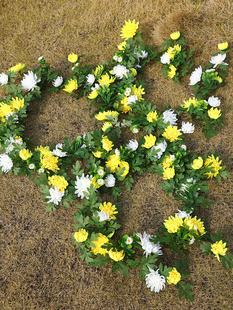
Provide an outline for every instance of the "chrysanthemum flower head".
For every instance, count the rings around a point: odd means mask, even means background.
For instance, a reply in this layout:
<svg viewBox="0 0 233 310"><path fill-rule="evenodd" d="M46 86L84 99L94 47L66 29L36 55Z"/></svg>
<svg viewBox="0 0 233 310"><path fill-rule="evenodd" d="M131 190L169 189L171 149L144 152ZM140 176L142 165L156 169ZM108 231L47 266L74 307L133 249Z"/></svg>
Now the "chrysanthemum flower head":
<svg viewBox="0 0 233 310"><path fill-rule="evenodd" d="M205 233L205 229L204 224L199 218L198 220L196 216L195 217L191 217L187 218L184 219L184 224L188 226L190 230L193 230L194 229L200 233L200 235L204 235Z"/></svg>
<svg viewBox="0 0 233 310"><path fill-rule="evenodd" d="M106 163L106 167L110 167L111 171L111 172L115 172L115 169L118 168L121 162L120 159L120 157L115 154L111 155L110 156L109 158L110 158Z"/></svg>
<svg viewBox="0 0 233 310"><path fill-rule="evenodd" d="M164 124L168 123L169 122L172 127L177 125L177 114L173 111L175 110L170 109L168 110L167 110L163 112L163 116Z"/></svg>
<svg viewBox="0 0 233 310"><path fill-rule="evenodd" d="M102 65L98 65L95 70L94 73L95 77L100 76L102 73L104 69L104 66Z"/></svg>
<svg viewBox="0 0 233 310"><path fill-rule="evenodd" d="M156 139L156 137L151 134L149 135L144 136L145 140L145 143L141 146L145 148L150 148L155 145Z"/></svg>
<svg viewBox="0 0 233 310"><path fill-rule="evenodd" d="M224 244L222 240L221 240L219 241L218 241L211 245L211 250L215 256L215 258L216 256L219 262L220 260L220 259L219 255L224 256L225 256L227 251L226 244L225 242Z"/></svg>
<svg viewBox="0 0 233 310"><path fill-rule="evenodd" d="M113 247L112 249L109 250L108 254L111 259L115 261L120 261L124 259L125 254L123 250L119 251L114 251Z"/></svg>
<svg viewBox="0 0 233 310"><path fill-rule="evenodd" d="M55 172L57 170L59 170L58 163L59 158L55 156L52 155L51 152L49 152L45 153L45 154L41 156L41 161L42 165L41 167L52 171Z"/></svg>
<svg viewBox="0 0 233 310"><path fill-rule="evenodd" d="M115 81L115 78L109 76L107 72L106 74L102 75L98 81L101 86L108 86Z"/></svg>
<svg viewBox="0 0 233 310"><path fill-rule="evenodd" d="M75 90L78 89L78 84L76 79L70 79L69 81L68 79L68 84L66 84L64 89L63 90L69 93L71 93Z"/></svg>
<svg viewBox="0 0 233 310"><path fill-rule="evenodd" d="M222 168L221 166L220 166L222 162L221 159L219 162L219 157L217 157L215 158L213 154L211 156L207 156L209 157L205 160L204 165L206 167L212 168L215 171L213 172L209 171L204 174L207 175L207 178L211 178L216 177L219 172Z"/></svg>
<svg viewBox="0 0 233 310"><path fill-rule="evenodd" d="M48 177L48 182L49 180L48 184L50 185L54 185L52 186L59 188L60 191L64 191L68 185L68 183L64 177L62 176L56 175L52 175L54 176Z"/></svg>
<svg viewBox="0 0 233 310"><path fill-rule="evenodd" d="M174 32L170 34L170 38L173 40L177 40L180 36L180 32L179 31L175 31L177 32Z"/></svg>
<svg viewBox="0 0 233 310"><path fill-rule="evenodd" d="M178 270L174 267L170 273L169 271L169 274L167 278L167 280L168 284L172 284L176 285L181 279L181 274L177 271Z"/></svg>
<svg viewBox="0 0 233 310"><path fill-rule="evenodd" d="M119 50L124 50L126 46L127 42L126 40L122 42L117 46Z"/></svg>
<svg viewBox="0 0 233 310"><path fill-rule="evenodd" d="M16 72L20 71L21 70L25 67L25 64L18 63L18 64L10 68L9 71Z"/></svg>
<svg viewBox="0 0 233 310"><path fill-rule="evenodd" d="M151 291L156 293L163 289L165 286L165 281L166 283L165 277L160 275L159 273L159 269L156 270L156 271L148 267L150 273L147 274L145 278L146 282L146 285Z"/></svg>
<svg viewBox="0 0 233 310"><path fill-rule="evenodd" d="M4 73L1 73L0 76L0 85L6 85L8 82L8 75Z"/></svg>
<svg viewBox="0 0 233 310"><path fill-rule="evenodd" d="M221 115L221 109L215 108L212 107L212 108L208 110L208 116L212 119L218 119Z"/></svg>
<svg viewBox="0 0 233 310"><path fill-rule="evenodd" d="M139 101L143 100L142 95L145 94L144 89L144 87L143 89L141 84L138 88L135 84L132 89L132 94L137 96L137 100Z"/></svg>
<svg viewBox="0 0 233 310"><path fill-rule="evenodd" d="M223 42L225 43L219 43L218 46L219 50L223 51L227 49L228 47L228 42Z"/></svg>
<svg viewBox="0 0 233 310"><path fill-rule="evenodd" d="M193 161L192 165L191 165L193 169L197 170L201 168L202 168L203 164L203 160L202 157L199 156L198 158Z"/></svg>
<svg viewBox="0 0 233 310"><path fill-rule="evenodd" d="M72 53L68 55L68 61L72 63L76 63L78 59L78 55L73 53Z"/></svg>
<svg viewBox="0 0 233 310"><path fill-rule="evenodd" d="M167 229L169 233L176 233L178 231L179 227L183 225L183 219L179 217L176 214L175 216L171 216L166 220L164 221L164 225L166 229Z"/></svg>
<svg viewBox="0 0 233 310"><path fill-rule="evenodd" d="M214 67L213 68L217 67L219 65L229 65L226 63L222 61L224 61L226 57L226 53L223 54L219 53L218 55L214 56L211 57L210 63L214 64Z"/></svg>
<svg viewBox="0 0 233 310"><path fill-rule="evenodd" d="M114 215L118 213L116 206L109 202L107 203L105 202L103 203L99 206L99 208L101 212L105 212L107 214L113 219L117 218Z"/></svg>
<svg viewBox="0 0 233 310"><path fill-rule="evenodd" d="M10 115L11 115L12 111L12 108L10 107L11 106L5 103L0 103L0 119L2 122L6 122L6 117Z"/></svg>
<svg viewBox="0 0 233 310"><path fill-rule="evenodd" d="M148 122L158 121L157 120L157 113L155 110L154 112L150 112L147 114L147 118Z"/></svg>
<svg viewBox="0 0 233 310"><path fill-rule="evenodd" d="M177 68L173 65L171 65L170 64L169 69L167 76L172 79L175 75L176 73Z"/></svg>
<svg viewBox="0 0 233 310"><path fill-rule="evenodd" d="M200 81L201 80L202 72L202 68L200 65L199 67L195 69L192 73L190 77L190 81L189 85L193 86L194 85Z"/></svg>
<svg viewBox="0 0 233 310"><path fill-rule="evenodd" d="M151 235L150 235L145 232L144 231L143 235L140 233L135 234L140 238L140 242L137 243L141 244L143 251L144 249L144 255L145 253L147 258L149 256L147 255L155 254L162 255L162 252L161 247L159 242L155 244L156 243L151 242L150 239L153 236Z"/></svg>
<svg viewBox="0 0 233 310"><path fill-rule="evenodd" d="M11 169L13 166L13 162L11 158L10 159L9 155L5 154L0 154L0 166L3 172L8 173Z"/></svg>
<svg viewBox="0 0 233 310"><path fill-rule="evenodd" d="M16 98L12 98L10 102L10 106L11 106L13 113L16 109L18 111L20 108L24 106L24 98L21 99L17 97Z"/></svg>
<svg viewBox="0 0 233 310"><path fill-rule="evenodd" d="M122 172L120 176L123 178L125 178L129 171L129 167L130 169L128 162L124 161L121 161L119 165L119 166L122 170L124 167L124 171L123 174Z"/></svg>
<svg viewBox="0 0 233 310"><path fill-rule="evenodd" d="M95 245L91 247L91 250L95 255L100 254L101 254L105 256L108 251L107 250L107 249L102 248L103 245L109 242L109 240L106 236L101 233L99 233L99 235L96 241L92 241L92 245L93 244Z"/></svg>
<svg viewBox="0 0 233 310"><path fill-rule="evenodd" d="M190 106L192 103L194 108L197 107L197 106L199 102L195 97L192 98L188 98L190 99L183 102L185 103L181 106L184 108L188 111L189 111Z"/></svg>
<svg viewBox="0 0 233 310"><path fill-rule="evenodd" d="M91 184L92 176L86 176L85 177L84 172L81 177L76 176L75 186L76 192L75 190L75 194L82 199L85 197L86 199L90 199L89 198L88 196L84 196L86 195L85 193L89 194L88 189L90 188Z"/></svg>
<svg viewBox="0 0 233 310"><path fill-rule="evenodd" d="M105 178L104 182L105 180L105 186L109 188L110 187L114 187L115 185L115 180L116 180L114 176L111 174L110 174Z"/></svg>
<svg viewBox="0 0 233 310"><path fill-rule="evenodd" d="M92 152L95 157L97 158L101 158L101 156L102 152L98 150L96 152Z"/></svg>
<svg viewBox="0 0 233 310"><path fill-rule="evenodd" d="M121 107L118 109L123 113L127 113L132 110L132 109L129 104L129 97L125 96L121 101ZM118 107L118 102L117 105Z"/></svg>
<svg viewBox="0 0 233 310"><path fill-rule="evenodd" d="M49 193L50 191L50 196L45 196L50 200L46 202L48 203L52 203L56 205L57 205L61 202L63 195L64 197L64 192L60 192L58 188L55 187L54 189L52 188L50 188Z"/></svg>
<svg viewBox="0 0 233 310"><path fill-rule="evenodd" d="M104 148L107 152L111 151L114 145L112 141L109 140L107 136L104 136L102 140L102 144L103 150Z"/></svg>
<svg viewBox="0 0 233 310"><path fill-rule="evenodd" d="M80 229L79 231L74 233L74 235L73 235L75 240L78 242L83 242L87 240L88 236L88 232L84 229Z"/></svg>
<svg viewBox="0 0 233 310"><path fill-rule="evenodd" d="M105 112L100 112L97 114L95 116L96 119L101 121L109 119L106 117L118 117L119 113L120 112L115 111L111 111L109 110Z"/></svg>
<svg viewBox="0 0 233 310"><path fill-rule="evenodd" d="M166 168L163 169L163 179L165 180L172 179L175 175L175 169L173 165L172 167Z"/></svg>
<svg viewBox="0 0 233 310"><path fill-rule="evenodd" d="M161 135L170 141L171 142L173 142L179 139L179 136L182 135L182 134L178 128L177 127L177 126L172 127L170 124L165 130L165 132Z"/></svg>
<svg viewBox="0 0 233 310"><path fill-rule="evenodd" d="M125 39L133 38L136 33L136 30L137 32L139 22L136 23L134 19L133 21L128 20L128 22L126 21L124 26L122 28L120 36Z"/></svg>
<svg viewBox="0 0 233 310"><path fill-rule="evenodd" d="M26 160L32 156L32 152L29 150L25 149L21 149L19 153L20 158L24 160Z"/></svg>
<svg viewBox="0 0 233 310"><path fill-rule="evenodd" d="M104 122L104 123L102 127L102 131L104 132L109 128L113 127L112 123L108 122Z"/></svg>

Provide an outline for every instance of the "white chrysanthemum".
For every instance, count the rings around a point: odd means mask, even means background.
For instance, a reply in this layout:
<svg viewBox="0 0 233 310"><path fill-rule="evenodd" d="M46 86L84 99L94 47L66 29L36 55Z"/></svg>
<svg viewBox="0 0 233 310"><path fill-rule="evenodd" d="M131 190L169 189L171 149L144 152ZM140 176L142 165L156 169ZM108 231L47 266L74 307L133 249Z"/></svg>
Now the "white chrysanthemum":
<svg viewBox="0 0 233 310"><path fill-rule="evenodd" d="M220 106L221 102L219 98L217 97L211 96L213 97L209 97L208 99L208 103L210 106L215 108L216 107Z"/></svg>
<svg viewBox="0 0 233 310"><path fill-rule="evenodd" d="M160 159L162 155L165 151L167 147L167 143L164 139L164 141L159 143L154 146L152 146L151 150L161 150L153 157Z"/></svg>
<svg viewBox="0 0 233 310"><path fill-rule="evenodd" d="M4 74L6 73L1 73L0 76L0 85L4 85L8 83L8 75Z"/></svg>
<svg viewBox="0 0 233 310"><path fill-rule="evenodd" d="M6 147L5 152L7 153L11 152L14 148L14 145L12 144L17 144L22 145L23 143L24 142L20 139L15 139L15 141L13 137L10 137L10 139L6 139L5 142L5 144L9 142L11 143Z"/></svg>
<svg viewBox="0 0 233 310"><path fill-rule="evenodd" d="M214 68L218 65L229 65L226 63L222 61L224 61L226 57L226 53L223 54L219 53L218 55L214 56L211 57L210 63L214 64L214 65L213 69Z"/></svg>
<svg viewBox="0 0 233 310"><path fill-rule="evenodd" d="M110 174L105 178L104 182L105 180L105 186L108 187L114 187L115 185L115 177L111 174Z"/></svg>
<svg viewBox="0 0 233 310"><path fill-rule="evenodd" d="M132 95L128 97L128 105L132 105L131 104L136 102L138 99L137 95Z"/></svg>
<svg viewBox="0 0 233 310"><path fill-rule="evenodd" d="M167 111L163 112L163 118L165 125L168 122L170 122L170 124L172 127L177 125L177 113L176 115L172 109L168 109L170 110L165 110Z"/></svg>
<svg viewBox="0 0 233 310"><path fill-rule="evenodd" d="M97 211L99 218L99 220L100 222L105 221L111 219L111 216L110 218L109 213L104 212L106 211L100 212L102 211Z"/></svg>
<svg viewBox="0 0 233 310"><path fill-rule="evenodd" d="M83 173L81 177L76 176L75 186L76 192L75 190L75 194L82 199L85 197L87 199L89 199L89 197L84 195L84 192L87 192L89 195L88 189L90 188L92 176L86 176L85 178L84 173Z"/></svg>
<svg viewBox="0 0 233 310"><path fill-rule="evenodd" d="M87 82L87 83L89 86L93 85L93 84L95 81L95 76L93 74L89 74L86 76Z"/></svg>
<svg viewBox="0 0 233 310"><path fill-rule="evenodd" d="M148 287L153 293L153 291L157 293L158 292L164 288L165 286L166 281L164 276L161 276L158 271L160 270L158 268L156 271L148 267L150 273L147 274L145 278L147 288Z"/></svg>
<svg viewBox="0 0 233 310"><path fill-rule="evenodd" d="M100 86L100 84L96 83L95 84L93 87L91 87L92 92L94 90L98 90Z"/></svg>
<svg viewBox="0 0 233 310"><path fill-rule="evenodd" d="M188 123L182 122L182 124L181 131L185 134L193 133L195 128L195 127L192 123L186 122Z"/></svg>
<svg viewBox="0 0 233 310"><path fill-rule="evenodd" d="M53 80L52 85L55 87L59 87L63 82L63 77L62 76L58 76L57 78Z"/></svg>
<svg viewBox="0 0 233 310"><path fill-rule="evenodd" d="M2 169L2 171L6 173L10 171L13 166L13 162L11 158L6 154L1 154L0 157L0 166Z"/></svg>
<svg viewBox="0 0 233 310"><path fill-rule="evenodd" d="M187 218L191 215L192 211L188 213L184 211L182 211L178 209L178 212L174 214L181 218L184 219L182 218Z"/></svg>
<svg viewBox="0 0 233 310"><path fill-rule="evenodd" d="M200 65L199 67L195 69L192 73L190 77L190 81L189 85L194 85L200 81L201 80L202 72L202 68Z"/></svg>
<svg viewBox="0 0 233 310"><path fill-rule="evenodd" d="M164 53L160 58L161 63L164 64L170 64L170 58L168 54L166 53Z"/></svg>
<svg viewBox="0 0 233 310"><path fill-rule="evenodd" d="M38 59L39 62L41 60L44 59L44 56L40 56Z"/></svg>
<svg viewBox="0 0 233 310"><path fill-rule="evenodd" d="M129 140L129 142L126 146L127 149L132 151L136 151L138 147L139 144L138 144L137 140L133 139L134 140Z"/></svg>
<svg viewBox="0 0 233 310"><path fill-rule="evenodd" d="M118 66L114 66L112 72L110 72L118 78L121 79L125 76L126 78L129 71L125 66L121 65L116 65Z"/></svg>
<svg viewBox="0 0 233 310"><path fill-rule="evenodd" d="M67 156L67 152L62 152L62 145L63 144L59 143L56 145L56 149L54 149L51 153L56 156L60 157L64 157Z"/></svg>
<svg viewBox="0 0 233 310"><path fill-rule="evenodd" d="M56 187L53 189L54 188L50 188L49 193L50 191L50 196L46 196L46 198L51 199L46 203L55 203L53 204L57 205L61 202L62 198L64 195L64 191L60 192L59 190L60 189Z"/></svg>
<svg viewBox="0 0 233 310"><path fill-rule="evenodd" d="M147 58L148 54L149 53L143 50L141 50L141 51L136 53L137 57L142 59Z"/></svg>
<svg viewBox="0 0 233 310"><path fill-rule="evenodd" d="M38 78L36 74L35 75L32 71L28 71L28 74L24 74L24 77L22 81L21 80L22 89L25 90L29 91L34 90L37 85L37 84L42 80Z"/></svg>
<svg viewBox="0 0 233 310"><path fill-rule="evenodd" d="M145 233L144 231L143 235L140 233L135 234L139 237L141 242L138 243L141 244L143 251L144 249L144 254L146 254L146 257L152 253L160 255L162 255L162 252L161 247L159 243L155 244L149 240L152 236Z"/></svg>

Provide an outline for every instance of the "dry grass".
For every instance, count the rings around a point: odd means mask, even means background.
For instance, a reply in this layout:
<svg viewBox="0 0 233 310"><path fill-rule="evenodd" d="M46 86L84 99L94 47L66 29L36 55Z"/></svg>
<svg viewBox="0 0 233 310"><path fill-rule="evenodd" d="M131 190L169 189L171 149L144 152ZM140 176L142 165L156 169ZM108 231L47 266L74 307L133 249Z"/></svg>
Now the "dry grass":
<svg viewBox="0 0 233 310"><path fill-rule="evenodd" d="M138 278L135 271L128 278L112 272L109 266L100 269L86 266L80 259L77 251L71 243L71 235L75 205L68 209L62 208L51 214L45 212L45 202L41 199L39 189L25 176L2 175L0 179L1 189L0 205L1 209L0 232L1 236L0 308L6 310L37 309L59 310L86 309L134 309L138 310L157 309L199 309L232 309L233 290L232 271L223 270L216 259L205 258L195 246L189 256L191 271L190 282L194 285L195 300L192 304L184 300L178 300L176 289L171 286L157 294L152 294ZM121 28L125 20L134 18L139 21L145 42L156 47L171 31L180 30L184 32L189 44L195 46L196 65L205 64L212 53L216 52L216 44L228 40L232 46L233 38L233 5L231 0L215 0L195 1L201 5L197 11L193 0L142 0L128 1L117 0L69 1L65 0L37 1L22 0L12 1L1 0L0 7L1 73L18 62L27 63L29 68L35 65L39 56L43 55L54 69L60 70L63 75L69 74L64 69L67 55L72 52L86 55L86 63L99 63L110 58L117 45L121 40L119 36ZM89 119L89 112L85 98L78 101L62 93L52 95L44 94L43 100L32 103L27 120L25 135L38 144L54 144L62 141L65 136L73 139L80 134L96 128L95 122ZM158 187L161 179L153 175L147 174L135 179L135 185L130 195L124 193L121 197L119 203L122 207L120 218L122 222L121 232L146 231L151 233L170 215L178 208L178 204ZM195 136L187 139L187 144L192 151L202 154L207 153L214 149L221 156L228 170L232 172L232 121L233 117L232 102L233 71L231 62L229 69L228 84L216 92L222 101L222 110L225 116L225 129L207 143L198 127ZM196 214L205 220L207 230L214 232L221 228L224 238L230 240L229 249L233 253L233 215L232 206L233 180L227 180L218 184L214 179L210 184L210 199L215 203L213 207L201 210ZM146 70L147 99L156 104L161 112L164 105L177 106L192 95L185 78L179 87L171 81L163 80L158 64L150 64ZM173 257L169 254L163 258L166 263L172 263Z"/></svg>

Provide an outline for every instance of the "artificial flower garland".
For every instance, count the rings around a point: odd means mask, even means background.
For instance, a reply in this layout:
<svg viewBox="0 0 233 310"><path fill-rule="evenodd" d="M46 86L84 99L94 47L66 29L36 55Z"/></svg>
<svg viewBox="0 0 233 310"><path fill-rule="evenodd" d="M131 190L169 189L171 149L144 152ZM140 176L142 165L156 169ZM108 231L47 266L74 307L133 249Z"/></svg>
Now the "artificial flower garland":
<svg viewBox="0 0 233 310"><path fill-rule="evenodd" d="M187 272L187 261L185 257L181 262L175 262L173 267L167 267L162 264L156 265L163 247L167 247L178 253L183 253L186 257L189 247L195 242L199 242L201 250L205 253L214 255L226 269L226 265L233 269L233 255L227 253L226 242L222 241L221 233L214 235L206 233L204 223L195 216L191 215L196 209L212 204L204 195L208 193L207 179L215 177L219 179L231 177L221 164L221 159L213 154L203 156L191 155L182 141L184 134L194 133L194 124L182 122L181 130L177 125L177 113L169 108L160 115L156 110L156 106L144 100L144 90L142 82L136 80L136 76L152 58L165 65L166 77L172 78L176 82L191 69L191 51L187 54L184 36L178 32L172 33L169 40L165 40L167 50L161 50L162 55L141 43L141 36L137 33L138 23L128 20L122 28L121 36L124 40L119 46L111 61L94 68L80 65L80 57L73 53L68 56L68 60L72 65L72 75L64 82L63 77L51 71L43 56L39 58L40 67L28 72L24 64L19 64L9 69L8 74L0 73L0 83L4 85L7 97L1 100L0 107L0 173L28 174L31 178L35 172L38 178L33 182L41 185L42 192L47 204L47 211L54 211L58 205L68 206L79 198L83 199L84 205L77 205L78 209L74 216L77 231L73 233L73 242L80 250L81 259L85 260L87 264L101 267L107 262L111 262L113 271L118 270L123 274L128 275L128 269L140 267L139 276L146 281L146 285L154 292L158 292L165 287L165 283L176 285L179 290L179 298L183 296L192 302L192 286L184 282ZM62 89L70 94L76 93L78 97L88 94L91 105L98 104L93 114L98 121L103 122L103 127L79 137L74 142L66 138L64 143L53 146L38 147L32 151L28 149L23 137L24 127L21 123L26 116L26 108L33 99L41 97L41 89L52 83L51 91ZM130 191L132 186L134 173L142 174L146 170L163 177L162 188L182 202L183 210L165 220L161 228L162 233L156 232L153 236L146 233L134 233L116 238L115 234L120 225L116 220L120 208L111 201L102 201L101 194L108 193L115 201L121 192L120 184ZM178 113L187 112L193 117L201 118L204 123L204 132L208 134L209 128L223 123L213 123L221 117L221 112L215 108L221 104L217 97L207 97L218 87L223 85L226 55L228 44L224 42L218 46L222 53L211 57L210 64L214 65L212 69L208 66L204 70L200 67L191 74L190 85L194 87L195 97L185 101ZM132 139L125 145L119 145L116 138L121 136L122 128L128 128L135 134L140 131L147 133L138 140ZM20 84L17 77L25 72ZM208 140L216 131L206 135ZM139 258L139 251L143 251L144 255ZM68 177L68 170L74 177Z"/></svg>

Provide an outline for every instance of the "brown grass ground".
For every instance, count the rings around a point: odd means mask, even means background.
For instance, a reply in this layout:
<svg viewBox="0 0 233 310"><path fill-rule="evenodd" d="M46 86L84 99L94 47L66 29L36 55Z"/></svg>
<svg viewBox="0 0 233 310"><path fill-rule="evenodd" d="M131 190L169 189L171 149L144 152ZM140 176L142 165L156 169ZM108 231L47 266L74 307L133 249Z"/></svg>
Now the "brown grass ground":
<svg viewBox="0 0 233 310"><path fill-rule="evenodd" d="M138 278L136 272L131 272L129 278L111 272L111 268L107 266L101 269L89 267L79 259L78 252L71 243L72 224L75 205L69 209L61 208L50 214L45 213L45 203L41 198L38 187L26 176L3 175L0 179L1 197L0 202L1 212L0 231L1 237L0 308L6 310L37 309L61 310L84 309L143 309L185 309L232 309L233 291L232 272L221 267L217 260L202 255L197 247L193 247L189 256L191 276L190 281L194 286L195 299L192 304L184 300L179 301L176 289L171 286L157 294L152 294ZM86 55L86 63L97 64L104 60L109 60L121 39L119 35L125 20L132 19L139 20L145 43L156 46L173 31L179 30L184 32L189 44L195 46L196 65L205 65L211 54L217 51L216 44L227 40L233 45L233 6L231 0L214 0L196 1L200 4L199 9L192 0L146 0L124 1L117 0L69 1L65 0L35 1L20 0L12 1L2 0L0 4L0 48L1 72L6 72L8 68L19 62L27 63L29 68L35 66L38 57L43 55L54 69L60 70L63 75L69 74L64 70L67 55L72 52ZM54 95L44 94L43 100L32 103L29 109L25 135L37 144L48 145L62 142L64 136L73 138L96 127L95 121L89 119L89 113L87 103L84 98L78 101L62 92ZM161 179L153 175L147 174L135 179L135 185L130 195L124 193L121 197L119 203L122 207L120 217L123 233L141 232L145 231L152 233L162 223L165 218L177 210L178 205L159 188ZM213 148L221 157L228 170L232 172L232 122L233 116L232 101L233 71L232 60L229 69L228 84L216 93L222 100L222 108L225 118L225 128L207 143L198 127L195 134L187 138L187 144L192 151L200 154L209 153ZM218 183L214 180L210 182L210 199L215 203L213 207L198 211L197 215L204 219L207 230L214 232L221 228L224 238L230 241L228 248L233 253L233 218L232 203L233 183L232 179ZM147 99L158 105L158 110L162 112L164 104L176 107L192 95L187 78L178 86L172 81L165 81L162 77L159 66L154 63L147 66L145 77L147 88ZM168 255L163 257L165 263L172 264L173 257Z"/></svg>

